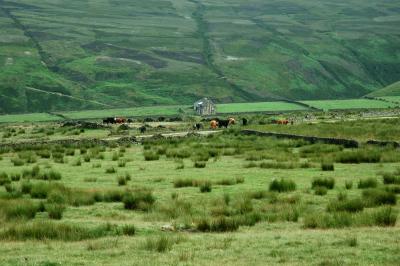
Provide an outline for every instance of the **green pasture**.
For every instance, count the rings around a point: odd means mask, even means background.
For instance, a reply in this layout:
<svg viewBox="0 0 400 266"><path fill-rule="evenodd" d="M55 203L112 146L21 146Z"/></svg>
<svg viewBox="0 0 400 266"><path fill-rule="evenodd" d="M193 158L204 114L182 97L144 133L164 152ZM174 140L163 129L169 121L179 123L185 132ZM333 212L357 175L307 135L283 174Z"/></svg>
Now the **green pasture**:
<svg viewBox="0 0 400 266"><path fill-rule="evenodd" d="M400 231L399 222L390 225L374 224L376 212L389 208L393 213L390 217L398 220L399 205L370 206L359 212L345 213L328 211L327 207L330 203L362 198L365 190L358 188L359 180L374 179L379 192L397 185L383 184L382 173L395 173L400 165L400 151L391 148L365 147L357 151L333 145L311 144L297 141L223 133L207 137L193 137L177 140L156 140L147 142L143 145L100 147L58 147L43 146L33 151L2 151L0 163L2 181L5 174L12 176L38 166L38 174L12 181L10 186L0 185L0 265L186 265L265 265L266 260L270 264L302 265L306 264L321 265L396 265L399 259L398 235ZM61 202L64 194L53 193L42 199L32 199L33 192L19 196L17 192L28 180L32 184L61 184L67 189L74 191L75 203L66 203L60 220L49 219L47 210L38 212L35 217L23 218L8 210L14 205L23 202L44 203L45 208L52 202ZM90 229L136 227L134 232L109 231L105 236L93 236L79 240L69 241L66 236L53 239L37 240L41 235L32 236L29 232L19 235L17 231L42 222ZM135 209L125 209L122 202L90 202L90 195L95 192L111 190L136 193L150 190L155 200L151 206L140 205ZM203 232L198 229L200 221L243 218L252 219L257 216L255 224L241 225L234 231L220 226L221 232ZM269 190L273 180L289 180L295 182L295 189L279 193ZM317 188L311 186L317 178L321 180L334 180L334 187L322 195L316 195ZM335 215L344 219L313 228L306 222L311 215L318 220ZM40 174L49 171L59 172L61 180L40 180ZM210 182L211 192L201 193L195 182ZM321 157L334 166L333 171L321 171ZM362 163L350 163L348 153L358 155L350 160L361 158ZM195 162L205 161L205 168L195 168ZM179 181L190 180L189 184L177 187ZM161 230L166 226L182 229L176 230ZM128 174L130 178L124 183L118 184ZM21 158L22 165L16 165L16 158ZM15 188L14 195L5 190ZM44 158L47 152L53 155L49 158ZM80 230L70 233L79 236ZM61 155L62 161L54 159Z"/></svg>
<svg viewBox="0 0 400 266"><path fill-rule="evenodd" d="M254 103L242 103L220 104L217 105L217 113L242 113L249 112L247 113L254 112L269 112L292 111L297 111L306 110L306 108L302 106L291 103L283 102L258 102Z"/></svg>
<svg viewBox="0 0 400 266"><path fill-rule="evenodd" d="M356 109L381 109L397 107L396 103L390 103L382 101L377 100L365 99L353 99L349 100L325 100L305 101L301 101L304 103L316 108L324 110L335 110Z"/></svg>

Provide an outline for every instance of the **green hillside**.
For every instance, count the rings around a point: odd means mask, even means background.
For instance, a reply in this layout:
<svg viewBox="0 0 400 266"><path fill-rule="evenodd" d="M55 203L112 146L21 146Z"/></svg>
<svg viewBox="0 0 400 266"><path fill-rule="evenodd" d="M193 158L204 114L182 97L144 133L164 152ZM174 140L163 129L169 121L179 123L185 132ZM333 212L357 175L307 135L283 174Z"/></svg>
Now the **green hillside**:
<svg viewBox="0 0 400 266"><path fill-rule="evenodd" d="M190 104L199 97L208 96L220 103L293 99L297 100L357 98L394 82L400 80L400 36L398 30L400 19L400 1L356 0L322 1L308 0L267 1L262 0L84 0L56 1L52 0L0 0L0 113L119 108L141 106Z"/></svg>
<svg viewBox="0 0 400 266"><path fill-rule="evenodd" d="M400 96L400 81L397 82L392 84L388 86L368 94L368 96L372 97L376 97L395 96Z"/></svg>

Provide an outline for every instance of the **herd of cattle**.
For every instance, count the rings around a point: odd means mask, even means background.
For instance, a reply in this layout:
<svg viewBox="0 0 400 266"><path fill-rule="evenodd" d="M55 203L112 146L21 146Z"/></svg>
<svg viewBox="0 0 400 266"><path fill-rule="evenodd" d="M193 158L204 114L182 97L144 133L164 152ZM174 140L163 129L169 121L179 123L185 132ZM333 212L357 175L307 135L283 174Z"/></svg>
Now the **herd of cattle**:
<svg viewBox="0 0 400 266"><path fill-rule="evenodd" d="M203 122L209 122L210 128L211 129L223 128L227 128L232 125L234 125L237 123L235 119L236 118L231 117L227 119L212 118L214 119L204 119ZM133 123L133 120L122 117L108 117L104 119L103 120L103 124L120 124ZM271 120L272 124L289 125L289 120L283 119L279 120ZM198 130L203 129L203 123L195 123L192 128L194 130ZM143 133L147 131L146 125L142 125L144 126L139 127L139 132ZM158 120L154 120L150 118L148 118L143 121L146 122L161 121L165 121L165 119L160 120L160 117ZM241 124L245 127L248 123L248 120L246 118L242 118ZM293 124L293 120L290 123Z"/></svg>

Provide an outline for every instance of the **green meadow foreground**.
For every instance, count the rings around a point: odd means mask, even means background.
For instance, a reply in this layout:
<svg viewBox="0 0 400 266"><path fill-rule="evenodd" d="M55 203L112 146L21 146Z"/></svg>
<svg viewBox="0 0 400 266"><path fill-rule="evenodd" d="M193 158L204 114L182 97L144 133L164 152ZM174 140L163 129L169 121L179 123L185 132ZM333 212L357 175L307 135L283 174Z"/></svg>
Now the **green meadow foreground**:
<svg viewBox="0 0 400 266"><path fill-rule="evenodd" d="M17 140L120 137L138 135L137 129L104 128L96 130L62 127L54 123L1 125L0 187L0 265L276 265L397 265L400 260L400 236L398 195L400 191L400 150L390 145L381 147L363 144L357 150L340 146L294 140L242 135L243 126L235 125L231 129L204 136L192 134L184 138L149 137L142 143L112 143L102 146L89 141L78 145L27 145L10 147L3 145ZM251 116L247 128L269 131L351 138L364 142L370 139L400 141L397 119L381 119L309 124L299 122L292 126L270 125L261 116ZM179 123L165 123L163 128L156 127L149 129L151 134L187 129L192 122L183 121ZM384 131L393 132L387 136Z"/></svg>

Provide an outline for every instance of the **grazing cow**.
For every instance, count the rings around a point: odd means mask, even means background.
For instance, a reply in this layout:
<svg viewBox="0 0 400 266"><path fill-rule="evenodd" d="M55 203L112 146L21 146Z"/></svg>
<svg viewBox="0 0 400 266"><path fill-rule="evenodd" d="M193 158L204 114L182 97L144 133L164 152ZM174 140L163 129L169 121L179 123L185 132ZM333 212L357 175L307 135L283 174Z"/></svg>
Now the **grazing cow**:
<svg viewBox="0 0 400 266"><path fill-rule="evenodd" d="M106 124L114 124L115 122L115 118L113 117L108 117L104 119L103 118L103 123Z"/></svg>
<svg viewBox="0 0 400 266"><path fill-rule="evenodd" d="M210 125L211 129L216 129L217 128L219 124L217 120L211 120Z"/></svg>
<svg viewBox="0 0 400 266"><path fill-rule="evenodd" d="M147 129L145 125L144 125L140 127L139 128L140 133L142 133L142 134L146 132Z"/></svg>
<svg viewBox="0 0 400 266"><path fill-rule="evenodd" d="M194 129L192 130L199 130L203 128L203 125L201 123L197 123L195 124L194 124L192 128Z"/></svg>
<svg viewBox="0 0 400 266"><path fill-rule="evenodd" d="M221 128L223 127L228 128L228 127L230 124L230 120L219 120L218 123L218 127Z"/></svg>
<svg viewBox="0 0 400 266"><path fill-rule="evenodd" d="M242 118L242 125L245 126L248 124L248 120L246 118Z"/></svg>
<svg viewBox="0 0 400 266"><path fill-rule="evenodd" d="M119 124L126 123L127 119L126 121L126 118L118 117L115 118L115 123Z"/></svg>
<svg viewBox="0 0 400 266"><path fill-rule="evenodd" d="M289 123L289 121L287 120L277 120L276 123L280 125L288 125Z"/></svg>
<svg viewBox="0 0 400 266"><path fill-rule="evenodd" d="M234 118L230 118L228 119L229 121L229 125L234 125L236 121L235 120Z"/></svg>
<svg viewBox="0 0 400 266"><path fill-rule="evenodd" d="M129 123L133 123L133 119L128 119L127 122Z"/></svg>

